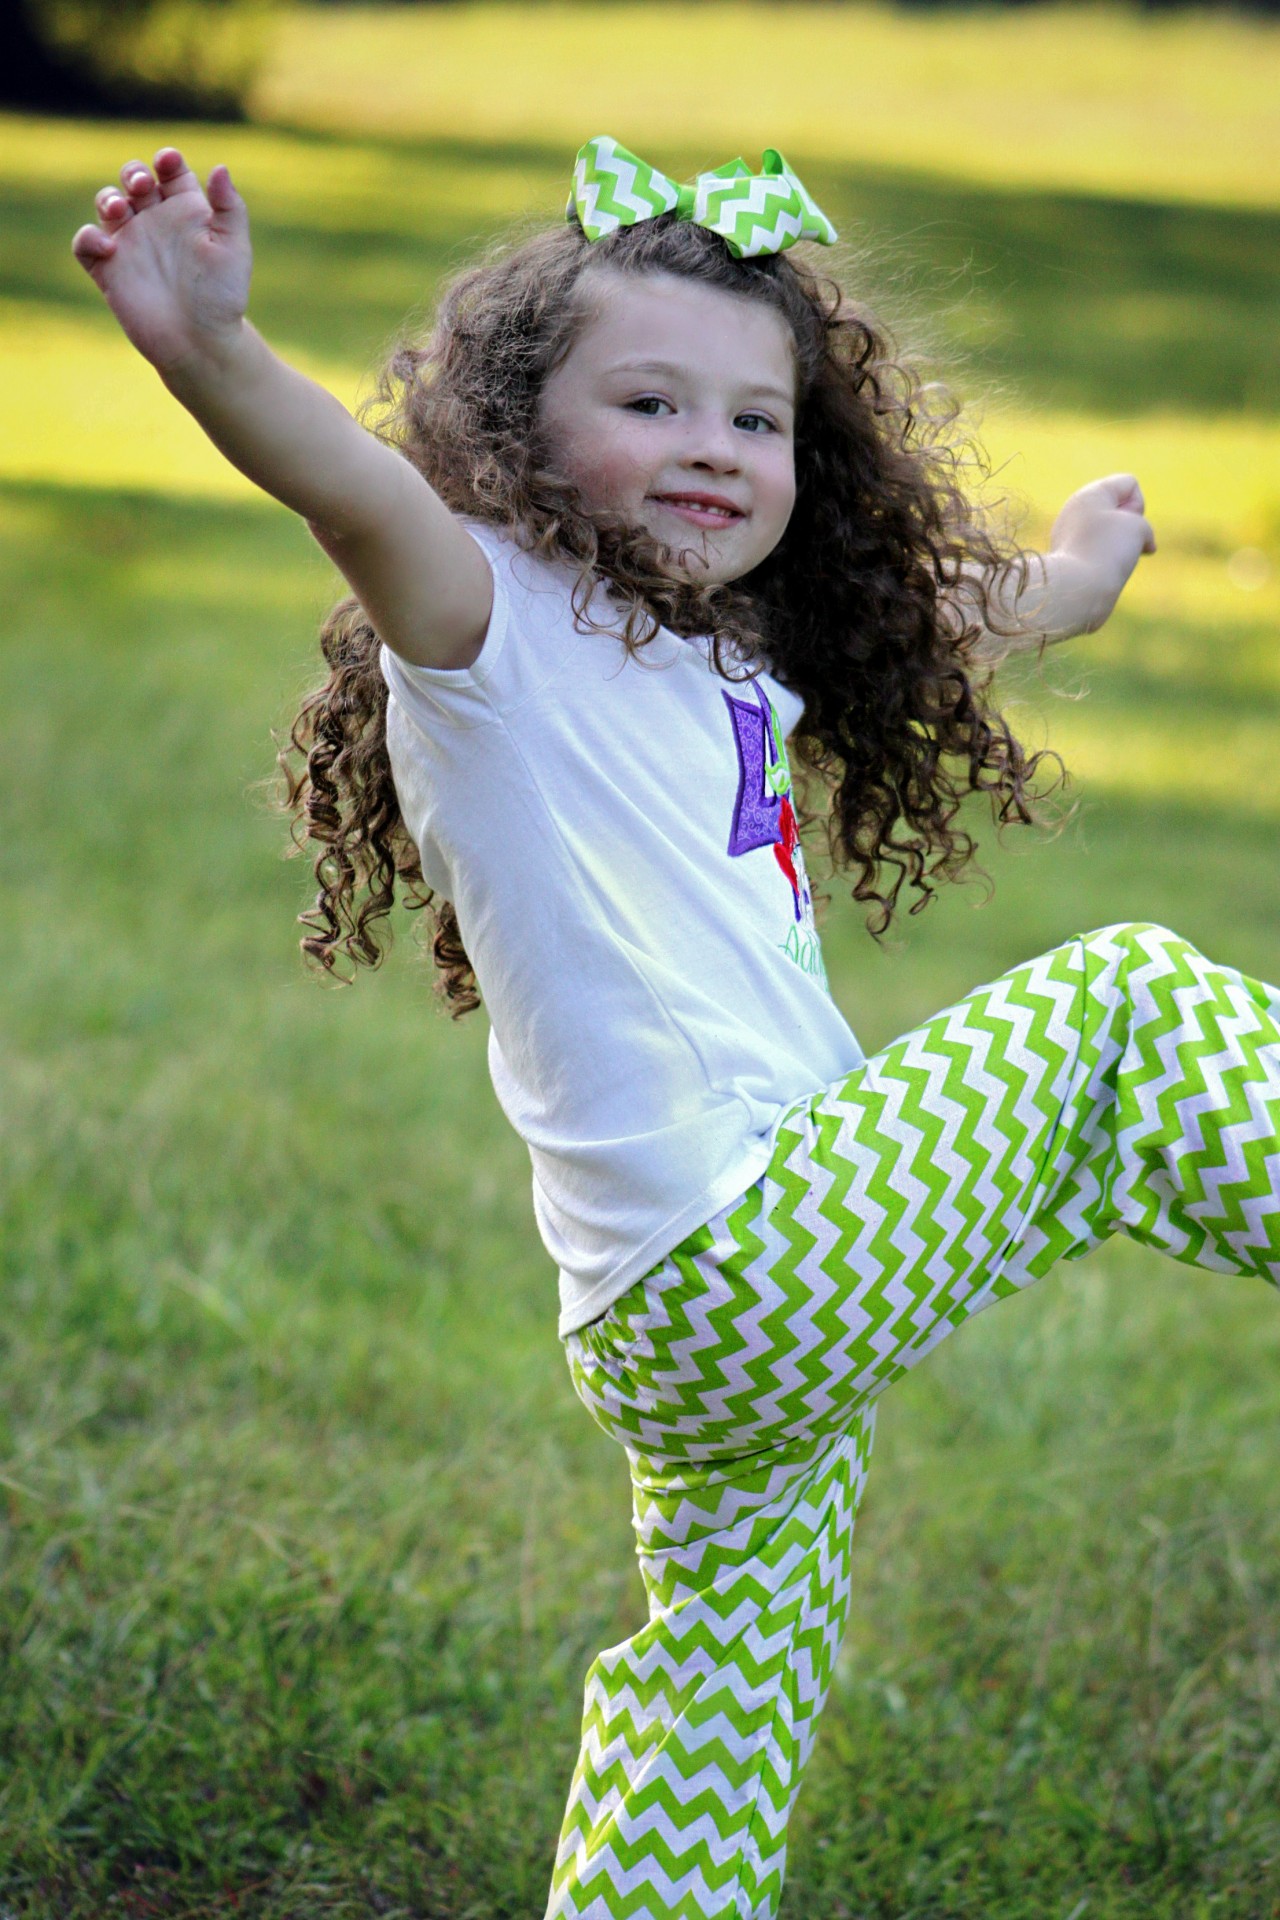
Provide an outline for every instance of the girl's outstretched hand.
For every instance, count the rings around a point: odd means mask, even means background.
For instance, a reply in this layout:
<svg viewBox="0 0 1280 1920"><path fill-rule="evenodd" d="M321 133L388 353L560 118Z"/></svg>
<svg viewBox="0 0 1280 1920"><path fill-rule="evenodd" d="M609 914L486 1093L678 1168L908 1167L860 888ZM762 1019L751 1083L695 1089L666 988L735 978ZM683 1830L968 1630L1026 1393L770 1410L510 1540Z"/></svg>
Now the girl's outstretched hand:
<svg viewBox="0 0 1280 1920"><path fill-rule="evenodd" d="M213 168L205 190L176 147L158 150L153 170L135 159L121 167L122 188L102 187L94 198L99 222L81 227L73 238L72 252L98 285L129 340L162 372L196 355L213 355L238 330L248 303L251 257L246 209L224 165Z"/></svg>
<svg viewBox="0 0 1280 1920"><path fill-rule="evenodd" d="M1142 554L1156 552L1155 532L1146 516L1141 485L1132 473L1119 473L1093 481L1070 495L1052 526L1050 552L1070 554L1078 566L1091 607L1086 626L1093 631L1106 621Z"/></svg>

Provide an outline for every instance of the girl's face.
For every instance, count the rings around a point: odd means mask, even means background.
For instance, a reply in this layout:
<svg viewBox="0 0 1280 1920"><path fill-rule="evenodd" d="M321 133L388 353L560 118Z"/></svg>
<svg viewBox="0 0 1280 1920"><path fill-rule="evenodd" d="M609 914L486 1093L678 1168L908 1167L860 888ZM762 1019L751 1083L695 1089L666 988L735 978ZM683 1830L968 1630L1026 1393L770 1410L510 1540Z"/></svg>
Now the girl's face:
<svg viewBox="0 0 1280 1920"><path fill-rule="evenodd" d="M555 466L578 487L588 510L614 510L673 549L673 570L708 585L728 582L750 571L772 551L784 533L795 502L795 370L790 330L782 315L761 302L667 272L634 276L598 268L590 280L599 298L564 359L544 383L538 412L544 444Z"/></svg>

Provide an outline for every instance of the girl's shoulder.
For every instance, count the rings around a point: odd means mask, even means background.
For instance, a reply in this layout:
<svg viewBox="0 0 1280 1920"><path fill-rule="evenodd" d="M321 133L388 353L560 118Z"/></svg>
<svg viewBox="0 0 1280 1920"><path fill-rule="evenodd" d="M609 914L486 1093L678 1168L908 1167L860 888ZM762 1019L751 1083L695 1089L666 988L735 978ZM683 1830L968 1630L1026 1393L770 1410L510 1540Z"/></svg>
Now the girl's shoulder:
<svg viewBox="0 0 1280 1920"><path fill-rule="evenodd" d="M431 668L408 663L384 646L380 654L383 677L398 706L416 718L421 729L443 723L454 728L489 725L502 714L512 712L571 663L576 643L573 602L576 567L524 549L512 530L467 514L457 518L488 559L494 581L490 619L477 657L467 668Z"/></svg>

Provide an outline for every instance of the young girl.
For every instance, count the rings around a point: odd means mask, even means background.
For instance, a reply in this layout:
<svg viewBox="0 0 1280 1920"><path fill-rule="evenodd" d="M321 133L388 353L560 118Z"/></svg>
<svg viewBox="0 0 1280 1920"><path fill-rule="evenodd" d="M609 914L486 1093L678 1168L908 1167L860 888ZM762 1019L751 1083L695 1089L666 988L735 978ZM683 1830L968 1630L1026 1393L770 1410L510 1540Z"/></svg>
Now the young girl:
<svg viewBox="0 0 1280 1920"><path fill-rule="evenodd" d="M531 1150L536 1221L560 1275L560 1329L577 1393L629 1458L649 1623L594 1661L547 1915L769 1917L782 1894L786 1829L845 1625L852 1535L880 1394L961 1322L1121 1229L1199 1267L1280 1280L1280 998L1156 926L1113 925L1034 958L867 1060L827 988L799 830L817 817L793 793L787 746L825 794L828 844L881 931L907 885L918 905L973 852L956 814L965 792L984 790L1001 820L1029 820L1035 767L990 701L991 667L1004 652L1100 627L1153 536L1133 475L1098 479L1065 502L1044 555L1003 540L964 489L952 407L922 382L856 297L817 274L832 225L773 150L758 177L737 161L680 186L601 136L579 153L566 221L494 253L446 290L431 337L391 359L377 434L273 354L245 318L251 265L245 207L222 166L202 186L174 148L126 165L73 246L133 342L234 464L303 517L352 587L322 634L330 676L294 722L289 797L319 851L307 953L375 964L397 880L434 913L434 957L455 1018L485 1000L496 1096Z"/></svg>

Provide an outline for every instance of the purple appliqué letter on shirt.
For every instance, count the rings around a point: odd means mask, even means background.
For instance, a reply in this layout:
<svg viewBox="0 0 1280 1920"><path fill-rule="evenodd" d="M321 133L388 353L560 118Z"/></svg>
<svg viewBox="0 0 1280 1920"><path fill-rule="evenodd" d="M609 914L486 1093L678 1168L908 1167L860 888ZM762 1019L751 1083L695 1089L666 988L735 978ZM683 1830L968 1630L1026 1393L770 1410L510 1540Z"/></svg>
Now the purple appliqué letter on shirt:
<svg viewBox="0 0 1280 1920"><path fill-rule="evenodd" d="M754 704L723 693L732 721L739 762L740 779L728 846L729 855L736 856L778 842L781 795L767 791L765 778L766 742L772 743L772 714L758 686L753 685Z"/></svg>

